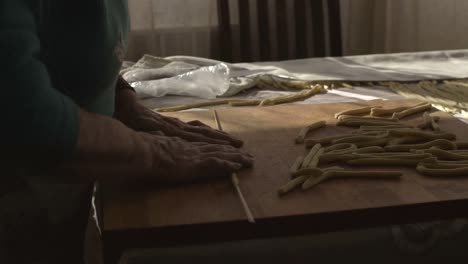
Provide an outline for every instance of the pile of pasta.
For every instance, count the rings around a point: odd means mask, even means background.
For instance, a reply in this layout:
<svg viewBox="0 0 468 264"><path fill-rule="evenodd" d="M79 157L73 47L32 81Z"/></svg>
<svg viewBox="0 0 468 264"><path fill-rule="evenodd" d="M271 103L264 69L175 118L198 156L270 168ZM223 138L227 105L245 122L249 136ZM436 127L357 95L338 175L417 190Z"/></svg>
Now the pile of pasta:
<svg viewBox="0 0 468 264"><path fill-rule="evenodd" d="M432 106L426 102L412 106L387 109L377 106L372 106L348 110L335 114L336 126L345 126L355 128L352 132L340 135L321 138L307 138L314 130L322 129L327 126L325 121L316 122L301 130L295 140L295 144L304 144L308 150L306 155L297 157L290 170L291 178L287 183L279 188L278 194L283 195L299 187L307 190L329 179L340 178L399 179L403 174L398 170L360 170L359 167L392 166L400 166L413 167L422 175L438 177L468 176L468 142L457 142L455 134L443 131L438 123L441 117L431 115ZM412 115L420 115L416 120L408 121L401 120ZM343 168L340 164L358 168L348 169Z"/></svg>

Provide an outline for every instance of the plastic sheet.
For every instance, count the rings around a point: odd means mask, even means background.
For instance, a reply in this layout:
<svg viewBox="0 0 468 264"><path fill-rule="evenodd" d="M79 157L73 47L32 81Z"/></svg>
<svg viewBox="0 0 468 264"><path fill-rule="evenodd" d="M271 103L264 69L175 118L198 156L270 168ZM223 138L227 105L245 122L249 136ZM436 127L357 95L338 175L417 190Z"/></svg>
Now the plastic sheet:
<svg viewBox="0 0 468 264"><path fill-rule="evenodd" d="M159 97L169 94L175 95L193 96L208 99L212 99L224 94L229 89L230 83L229 77L230 71L228 65L221 63L213 66L203 67L199 69L187 72L171 78L167 78L159 80L141 81L130 83L138 93Z"/></svg>
<svg viewBox="0 0 468 264"><path fill-rule="evenodd" d="M131 83L139 81L143 81L156 80L160 79L173 77L187 72L192 71L198 68L198 66L182 62L171 62L163 67L157 68L150 68L146 69L142 68L138 68L128 71L123 74L123 78L128 82Z"/></svg>

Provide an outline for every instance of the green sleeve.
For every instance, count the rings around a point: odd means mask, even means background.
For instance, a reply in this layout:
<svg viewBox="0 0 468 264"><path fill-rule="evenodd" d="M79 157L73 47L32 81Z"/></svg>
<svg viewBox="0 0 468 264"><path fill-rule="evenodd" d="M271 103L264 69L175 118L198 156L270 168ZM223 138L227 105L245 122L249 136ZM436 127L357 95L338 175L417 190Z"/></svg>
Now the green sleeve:
<svg viewBox="0 0 468 264"><path fill-rule="evenodd" d="M77 141L79 125L78 116L78 107L72 100L53 87L46 67L38 58L40 51L40 42L37 34L36 21L28 0L0 0L0 74L1 78L0 89L1 93L0 112L3 117L0 121L2 123L0 131L0 146L8 149L21 151L23 156L29 153L41 153L50 151L62 155L70 154L73 150Z"/></svg>

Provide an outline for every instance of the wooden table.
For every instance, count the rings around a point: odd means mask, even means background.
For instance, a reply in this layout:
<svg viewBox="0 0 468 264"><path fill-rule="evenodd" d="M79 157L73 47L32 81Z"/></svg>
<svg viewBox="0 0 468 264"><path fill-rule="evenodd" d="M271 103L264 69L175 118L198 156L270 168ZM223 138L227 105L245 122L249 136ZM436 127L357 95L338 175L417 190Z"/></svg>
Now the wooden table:
<svg viewBox="0 0 468 264"><path fill-rule="evenodd" d="M108 263L113 263L123 250L130 248L142 248L285 236L323 232L467 216L468 212L468 178L458 178L440 179L421 176L412 168L391 168L404 172L402 180L369 180L361 179L329 181L306 192L296 191L282 198L277 196L277 189L289 179L289 167L298 155L305 155L304 145L294 145L293 140L301 127L318 120L333 120L333 113L369 104L364 102L360 104L351 103L312 105L290 105L269 107L221 108L217 110L225 130L245 140L245 148L256 157L255 168L239 173L241 187L257 221L255 224L248 223L241 205L228 179L188 185L156 189L154 185L146 183L139 186L126 185L122 187L103 183L101 196L102 202L102 230L105 256ZM440 124L443 129L457 134L459 140L468 140L467 125L441 112ZM197 119L215 127L212 111L195 111L169 114L187 121ZM315 132L311 136L320 137L349 132L348 128L331 126ZM383 101L377 103L386 107L391 107L415 103L406 101Z"/></svg>

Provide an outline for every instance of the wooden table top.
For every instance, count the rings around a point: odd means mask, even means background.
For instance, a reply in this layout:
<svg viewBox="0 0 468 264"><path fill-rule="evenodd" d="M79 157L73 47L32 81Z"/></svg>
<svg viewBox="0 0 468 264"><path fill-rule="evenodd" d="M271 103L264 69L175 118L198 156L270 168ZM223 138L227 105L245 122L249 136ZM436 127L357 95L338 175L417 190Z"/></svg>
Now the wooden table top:
<svg viewBox="0 0 468 264"><path fill-rule="evenodd" d="M241 188L257 222L253 225L247 222L241 203L228 179L159 189L149 185L142 189L127 186L119 188L104 186L102 195L103 209L103 229L115 239L119 233L125 234L128 240L136 232L147 241L152 240L151 233L159 237L159 242L177 243L177 239L207 241L233 238L237 239L343 229L413 221L428 220L466 215L468 204L468 177L443 179L421 176L412 168L393 167L387 169L402 171L404 175L401 180L371 180L367 179L336 180L323 183L310 190L304 192L297 190L283 197L278 197L276 189L289 180L289 169L296 157L306 153L304 145L294 145L294 139L300 129L316 120L329 120L332 125L334 113L345 110L376 103L363 102L313 105L288 105L269 107L222 108L217 110L224 130L244 140L246 149L255 156L256 163L253 169L243 171L238 174ZM459 140L468 141L467 125L444 113L440 113L442 129L456 134ZM193 111L168 114L186 121L197 119L215 128L212 111ZM325 128L314 132L308 137L321 137L350 132L349 128L329 125ZM414 104L413 100L397 101L379 101L378 105L389 107Z"/></svg>

